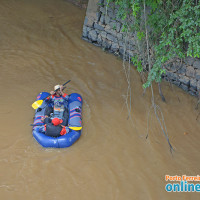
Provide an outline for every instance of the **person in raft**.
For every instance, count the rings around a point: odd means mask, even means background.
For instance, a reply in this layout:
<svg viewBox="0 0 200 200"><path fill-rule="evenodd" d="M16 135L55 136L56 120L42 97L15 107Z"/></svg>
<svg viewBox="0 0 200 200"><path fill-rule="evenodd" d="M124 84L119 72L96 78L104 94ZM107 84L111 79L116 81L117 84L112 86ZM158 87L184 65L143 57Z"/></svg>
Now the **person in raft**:
<svg viewBox="0 0 200 200"><path fill-rule="evenodd" d="M55 118L51 120L51 122L46 123L48 124L42 125L43 126L39 127L39 131L43 133L48 136L54 137L58 137L66 134L67 132L66 127L62 125L61 124L63 120L62 120L58 118Z"/></svg>
<svg viewBox="0 0 200 200"><path fill-rule="evenodd" d="M63 86L61 85L58 85L54 86L54 91L52 91L50 92L51 96L45 99L47 100L44 101L48 102L48 106L46 107L44 115L45 115L45 118L49 118L48 121L49 123L50 117L51 115L52 119L54 117L56 117L60 119L63 119L62 125L63 125L67 126L68 122L68 115L69 115L67 107L68 103L69 96L65 93L63 91ZM53 117L51 113L55 114L53 116Z"/></svg>

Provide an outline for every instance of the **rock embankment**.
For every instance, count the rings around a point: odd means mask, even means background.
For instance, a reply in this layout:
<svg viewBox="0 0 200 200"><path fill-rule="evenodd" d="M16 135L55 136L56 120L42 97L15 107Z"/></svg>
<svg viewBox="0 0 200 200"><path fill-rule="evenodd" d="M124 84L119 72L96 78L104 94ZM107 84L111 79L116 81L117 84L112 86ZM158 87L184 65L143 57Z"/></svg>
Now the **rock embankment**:
<svg viewBox="0 0 200 200"><path fill-rule="evenodd" d="M116 15L118 11L117 7L112 5L108 7L106 5L106 1L102 0L91 2L89 1L86 15L84 23L83 28L82 38L87 41L92 43L97 46L99 46L106 50L115 54L116 55L125 55L125 59L136 54L137 48L136 49L137 42L134 34L131 34L131 39L130 37L128 41L122 30L122 23L121 19L118 19ZM165 79L180 87L191 94L197 96L198 92L200 89L200 59L194 59L189 57L182 61L177 61L169 65L168 65L166 74L164 76ZM125 41L126 43L126 49L125 46Z"/></svg>

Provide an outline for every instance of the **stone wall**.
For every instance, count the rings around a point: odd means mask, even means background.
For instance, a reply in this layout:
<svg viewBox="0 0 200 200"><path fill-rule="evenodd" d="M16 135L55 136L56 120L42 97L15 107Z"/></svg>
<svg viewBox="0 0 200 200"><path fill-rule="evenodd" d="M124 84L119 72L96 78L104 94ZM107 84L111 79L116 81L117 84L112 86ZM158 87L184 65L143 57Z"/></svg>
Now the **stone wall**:
<svg viewBox="0 0 200 200"><path fill-rule="evenodd" d="M122 56L125 52L125 56L127 57L135 55L136 49L136 40L134 37L134 33L127 43L125 51L124 51L124 47L125 35L122 31L122 26L121 19L117 19L116 14L118 9L114 5L106 8L106 0L89 0L87 11L83 27L83 31L82 38L87 41L92 43L97 46L99 46L106 50L115 54L116 55L120 55ZM191 94L196 96L200 90L200 59L195 59L188 57L182 62L175 62L168 66L168 70L164 78L167 80L180 87Z"/></svg>
<svg viewBox="0 0 200 200"><path fill-rule="evenodd" d="M198 96L198 92L200 91L200 61L199 59L195 59L188 57L182 63L180 62L175 62L170 66L168 72L167 70L166 74L164 78L168 81L170 81L174 84L178 86L184 90L190 93L191 95Z"/></svg>

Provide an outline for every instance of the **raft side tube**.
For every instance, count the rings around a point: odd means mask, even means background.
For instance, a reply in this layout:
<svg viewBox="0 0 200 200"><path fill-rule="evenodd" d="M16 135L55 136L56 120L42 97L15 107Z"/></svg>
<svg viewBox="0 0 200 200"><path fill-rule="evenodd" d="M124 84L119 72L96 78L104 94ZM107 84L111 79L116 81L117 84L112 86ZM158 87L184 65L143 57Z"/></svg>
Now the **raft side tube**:
<svg viewBox="0 0 200 200"><path fill-rule="evenodd" d="M69 103L69 118L68 123L69 127L82 127L82 99L81 95L76 93L72 93L70 96Z"/></svg>
<svg viewBox="0 0 200 200"><path fill-rule="evenodd" d="M81 134L81 131L72 131L66 134L67 135L60 136L56 138L48 136L38 131L38 129L37 127L34 131L33 129L33 135L37 142L43 146L43 147L56 148L64 148L69 147L76 142L79 138Z"/></svg>
<svg viewBox="0 0 200 200"><path fill-rule="evenodd" d="M37 128L33 130L33 136L39 144L40 144L44 147L50 147L59 148L59 144L58 143L57 138L52 137L48 136L47 136L44 134L38 131L38 128Z"/></svg>

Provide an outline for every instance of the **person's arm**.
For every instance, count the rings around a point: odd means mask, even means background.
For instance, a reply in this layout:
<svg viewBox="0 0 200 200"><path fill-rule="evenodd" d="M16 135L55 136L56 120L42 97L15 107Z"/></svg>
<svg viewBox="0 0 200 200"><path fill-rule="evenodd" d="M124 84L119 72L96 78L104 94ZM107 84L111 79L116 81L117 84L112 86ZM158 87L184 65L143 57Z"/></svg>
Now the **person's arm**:
<svg viewBox="0 0 200 200"><path fill-rule="evenodd" d="M46 125L41 125L43 126L39 127L39 131L43 133L47 132L46 131Z"/></svg>
<svg viewBox="0 0 200 200"><path fill-rule="evenodd" d="M60 85L60 91L62 96L66 95L65 94L63 91L63 87L64 86Z"/></svg>
<svg viewBox="0 0 200 200"><path fill-rule="evenodd" d="M45 100L45 102L49 102L50 103L51 102L53 97L55 94L55 93L56 92L52 91L50 92L51 96L47 97Z"/></svg>
<svg viewBox="0 0 200 200"><path fill-rule="evenodd" d="M52 121L50 117L46 116L48 117L45 117L44 122L44 124L51 123L51 121Z"/></svg>
<svg viewBox="0 0 200 200"><path fill-rule="evenodd" d="M69 98L69 96L65 93L63 91L63 86L61 84L60 88L61 94L64 98L67 102Z"/></svg>
<svg viewBox="0 0 200 200"><path fill-rule="evenodd" d="M69 132L69 128L68 128L65 126L61 125L62 129L60 133L60 135L64 135Z"/></svg>

